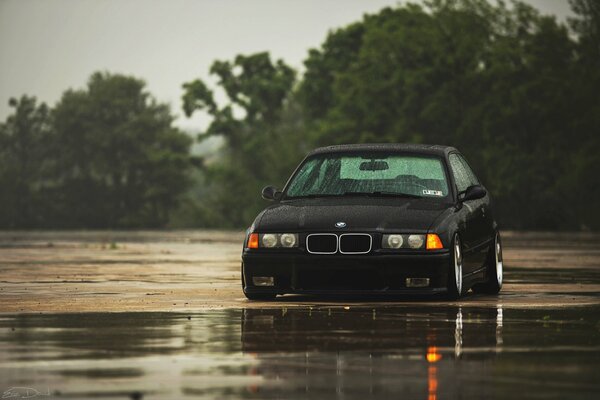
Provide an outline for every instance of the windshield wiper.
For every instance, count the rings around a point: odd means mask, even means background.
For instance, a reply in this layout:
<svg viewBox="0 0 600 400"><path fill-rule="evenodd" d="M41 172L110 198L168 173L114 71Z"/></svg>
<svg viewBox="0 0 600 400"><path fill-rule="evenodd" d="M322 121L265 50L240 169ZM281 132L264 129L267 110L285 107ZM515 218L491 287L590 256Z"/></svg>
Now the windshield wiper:
<svg viewBox="0 0 600 400"><path fill-rule="evenodd" d="M298 196L286 196L285 199L293 200L296 199L314 198L333 197L346 197L355 196L378 197L386 197L409 198L423 198L423 196L416 195L407 193L402 193L381 191L369 192L360 192L351 191L338 194L310 194Z"/></svg>
<svg viewBox="0 0 600 400"><path fill-rule="evenodd" d="M342 194L307 194L309 195L291 196L287 196L283 199L293 200L298 199L313 198L332 197L339 197L344 195Z"/></svg>
<svg viewBox="0 0 600 400"><path fill-rule="evenodd" d="M382 197L389 197L410 198L422 198L422 196L406 193L393 192L379 191L372 192L343 192L343 196L359 196Z"/></svg>

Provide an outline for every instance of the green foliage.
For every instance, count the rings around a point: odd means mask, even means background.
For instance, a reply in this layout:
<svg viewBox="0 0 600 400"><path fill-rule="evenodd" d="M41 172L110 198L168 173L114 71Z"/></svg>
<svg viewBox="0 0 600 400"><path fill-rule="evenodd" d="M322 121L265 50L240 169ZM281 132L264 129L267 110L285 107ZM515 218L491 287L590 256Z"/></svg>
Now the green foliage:
<svg viewBox="0 0 600 400"><path fill-rule="evenodd" d="M596 0L569 0L573 10L578 17L572 18L570 22L574 32L578 34L579 38L579 44L581 48L580 56L587 62L596 67L600 64L600 3Z"/></svg>
<svg viewBox="0 0 600 400"><path fill-rule="evenodd" d="M200 140L213 136L223 137L224 143L221 158L215 162L205 163L204 172L205 196L192 212L189 208L184 212L195 214L194 219L206 226L221 226L234 227L247 226L264 205L259 196L261 187L267 182L283 184L289 173L301 157L304 130L301 110L291 94L295 79L295 72L281 61L273 63L267 53L260 53L248 56L237 56L233 62L215 61L209 71L218 78L218 83L226 96L226 103L220 107L214 98L214 94L202 80L196 80L183 85L185 92L183 96L184 110L188 116L197 111L206 112L212 119L208 129L199 136Z"/></svg>
<svg viewBox="0 0 600 400"><path fill-rule="evenodd" d="M44 200L40 193L44 183L43 169L47 162L47 149L50 127L49 110L45 104L37 105L34 97L23 96L19 99L10 98L9 105L14 109L14 113L8 117L6 122L0 125L0 227L19 227L27 228L37 226L43 218Z"/></svg>
<svg viewBox="0 0 600 400"><path fill-rule="evenodd" d="M127 76L96 73L90 78L86 90L66 91L49 116L46 106L35 107L35 100L24 97L20 102L12 101L17 110L2 127L2 140L6 142L0 164L3 182L16 189L7 191L14 197L10 199L2 198L2 205L14 204L2 221L4 227L43 227L96 228L155 227L164 226L168 221L171 210L177 206L178 198L189 186L188 172L192 161L189 152L192 139L172 127L173 118L167 106L155 102L144 89L145 85L142 81Z"/></svg>

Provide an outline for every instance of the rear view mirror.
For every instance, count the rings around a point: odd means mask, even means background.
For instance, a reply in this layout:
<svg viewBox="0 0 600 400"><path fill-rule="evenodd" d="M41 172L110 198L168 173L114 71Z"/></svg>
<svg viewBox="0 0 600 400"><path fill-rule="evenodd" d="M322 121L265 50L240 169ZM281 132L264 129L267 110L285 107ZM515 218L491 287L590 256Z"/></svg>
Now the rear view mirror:
<svg viewBox="0 0 600 400"><path fill-rule="evenodd" d="M370 161L366 161L361 163L359 169L362 171L375 171L388 170L389 166L387 162L383 161L372 160Z"/></svg>
<svg viewBox="0 0 600 400"><path fill-rule="evenodd" d="M487 193L485 189L480 185L472 185L465 190L464 194L461 199L459 200L463 202L465 201L474 200L484 198Z"/></svg>
<svg viewBox="0 0 600 400"><path fill-rule="evenodd" d="M267 186L262 189L262 198L266 200L278 200L281 196L282 192L273 186Z"/></svg>

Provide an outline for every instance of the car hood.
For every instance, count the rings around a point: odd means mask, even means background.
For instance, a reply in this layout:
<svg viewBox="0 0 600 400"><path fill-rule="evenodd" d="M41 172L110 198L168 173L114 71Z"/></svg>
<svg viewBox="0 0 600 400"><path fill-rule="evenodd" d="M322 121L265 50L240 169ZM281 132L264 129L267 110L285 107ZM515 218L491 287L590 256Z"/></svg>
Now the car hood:
<svg viewBox="0 0 600 400"><path fill-rule="evenodd" d="M255 231L271 232L302 231L367 231L396 229L402 231L426 231L440 214L450 206L441 202L423 199L375 198L371 197L359 198L338 198L329 198L301 199L291 201L286 201L275 204L264 210L257 218L253 227ZM342 229L335 227L336 222L344 222L347 226Z"/></svg>

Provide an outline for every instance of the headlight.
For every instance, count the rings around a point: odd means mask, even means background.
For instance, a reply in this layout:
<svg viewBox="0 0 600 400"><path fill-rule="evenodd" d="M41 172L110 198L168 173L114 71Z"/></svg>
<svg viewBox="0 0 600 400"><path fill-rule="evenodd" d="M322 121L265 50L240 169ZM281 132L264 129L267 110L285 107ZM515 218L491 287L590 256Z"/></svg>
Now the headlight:
<svg viewBox="0 0 600 400"><path fill-rule="evenodd" d="M411 235L409 236L408 237L408 243L409 247L413 249L417 249L423 247L424 241L424 235Z"/></svg>
<svg viewBox="0 0 600 400"><path fill-rule="evenodd" d="M263 247L271 248L276 246L278 243L277 236L274 234L263 234L261 239L261 243Z"/></svg>
<svg viewBox="0 0 600 400"><path fill-rule="evenodd" d="M285 233L281 234L277 233L267 233L259 235L260 239L260 248L293 248L298 247L298 235L293 233Z"/></svg>
<svg viewBox="0 0 600 400"><path fill-rule="evenodd" d="M401 247L402 246L404 241L402 235L397 235L394 234L390 235L386 235L387 239L384 244L388 245L383 247L386 247L396 249Z"/></svg>
<svg viewBox="0 0 600 400"><path fill-rule="evenodd" d="M283 247L295 247L297 243L297 235L288 233L284 233L286 234L281 234L280 238L280 242Z"/></svg>
<svg viewBox="0 0 600 400"><path fill-rule="evenodd" d="M418 249L424 248L425 240L425 235L417 234L384 234L382 240L382 248L387 249L399 249L403 248Z"/></svg>

